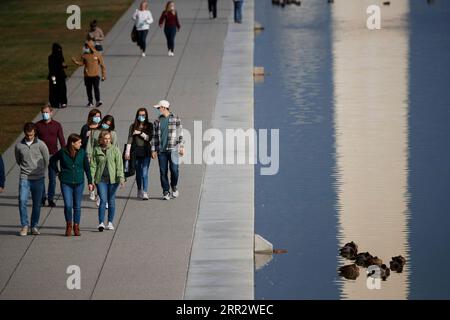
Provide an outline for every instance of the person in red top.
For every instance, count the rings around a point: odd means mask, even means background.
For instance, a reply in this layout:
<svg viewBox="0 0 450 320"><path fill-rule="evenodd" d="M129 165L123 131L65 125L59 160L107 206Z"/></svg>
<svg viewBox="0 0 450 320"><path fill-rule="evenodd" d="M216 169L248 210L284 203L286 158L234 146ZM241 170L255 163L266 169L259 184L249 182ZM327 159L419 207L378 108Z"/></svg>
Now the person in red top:
<svg viewBox="0 0 450 320"><path fill-rule="evenodd" d="M163 11L159 20L160 29L164 23L164 31L167 41L168 52L168 56L174 56L174 51L176 31L180 31L181 26L179 22L177 12L175 9L175 5L173 1L169 1L166 5L165 10Z"/></svg>
<svg viewBox="0 0 450 320"><path fill-rule="evenodd" d="M49 151L49 154L52 155L56 154L59 150L58 145L58 139L59 141L60 148L66 145L62 127L60 123L52 119L52 115L53 109L49 106L45 106L41 108L42 120L36 123L36 133L37 137L45 143ZM56 185L56 173L50 166L48 169L48 174L49 180L47 198L48 196L48 205L51 207L55 207L54 197L55 193ZM42 202L42 205L45 206L46 196L44 190Z"/></svg>

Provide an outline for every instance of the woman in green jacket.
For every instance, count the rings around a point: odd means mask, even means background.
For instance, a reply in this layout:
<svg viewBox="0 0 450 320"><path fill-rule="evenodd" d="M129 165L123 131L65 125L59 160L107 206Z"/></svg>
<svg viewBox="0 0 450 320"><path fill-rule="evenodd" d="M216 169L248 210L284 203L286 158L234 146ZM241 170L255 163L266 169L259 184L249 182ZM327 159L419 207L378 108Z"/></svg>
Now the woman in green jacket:
<svg viewBox="0 0 450 320"><path fill-rule="evenodd" d="M83 194L84 184L84 174L87 177L90 191L94 190L88 159L84 149L81 148L82 140L78 134L70 134L66 147L61 149L54 155L50 158L50 165L58 174L61 185L61 189L64 201L64 210L66 222L66 236L71 236L73 226L74 236L81 236L79 228L81 213L81 202ZM58 160L60 164L60 171L57 164Z"/></svg>
<svg viewBox="0 0 450 320"><path fill-rule="evenodd" d="M104 222L106 207L106 203L108 203L108 222L106 229L110 230L114 230L113 222L115 211L115 195L118 188L123 186L125 181L123 166L122 155L120 151L116 146L111 144L111 133L107 130L102 130L99 135L99 145L94 148L90 164L91 173L94 179L100 198L100 205L98 210L99 220L98 230L102 232L105 228Z"/></svg>

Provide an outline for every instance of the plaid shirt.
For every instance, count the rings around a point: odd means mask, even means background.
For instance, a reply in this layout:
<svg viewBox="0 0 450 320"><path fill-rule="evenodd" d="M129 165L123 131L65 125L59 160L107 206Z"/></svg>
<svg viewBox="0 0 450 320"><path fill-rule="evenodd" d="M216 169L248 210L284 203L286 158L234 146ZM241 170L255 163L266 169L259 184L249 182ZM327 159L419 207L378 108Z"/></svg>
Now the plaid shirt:
<svg viewBox="0 0 450 320"><path fill-rule="evenodd" d="M183 138L183 134L181 122L181 119L177 116L171 113L169 116L168 131L168 138L167 151L171 151L175 149L178 145L183 146L184 143ZM154 151L160 152L160 147L161 133L160 122L158 118L154 123L153 130L153 136L151 146L151 150Z"/></svg>

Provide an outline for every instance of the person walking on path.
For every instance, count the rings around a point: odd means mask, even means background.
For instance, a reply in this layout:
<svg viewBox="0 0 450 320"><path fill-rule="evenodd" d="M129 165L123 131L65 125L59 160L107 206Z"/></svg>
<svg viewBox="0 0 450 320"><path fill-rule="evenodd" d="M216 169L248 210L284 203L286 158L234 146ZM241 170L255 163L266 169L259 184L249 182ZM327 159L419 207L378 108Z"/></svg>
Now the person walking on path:
<svg viewBox="0 0 450 320"><path fill-rule="evenodd" d="M93 132L99 129L102 115L100 110L98 109L94 109L90 110L88 115L87 122L81 129L80 135L81 137L81 148L85 150L86 152L87 145L89 141L89 138ZM89 196L90 200L95 201L96 199L95 190L91 190L93 191L89 191Z"/></svg>
<svg viewBox="0 0 450 320"><path fill-rule="evenodd" d="M94 150L93 156L90 165L91 174L94 178L100 198L100 205L98 209L99 224L98 229L101 233L105 228L108 230L114 230L113 221L115 213L115 197L118 186L123 187L125 180L123 166L122 155L119 148L111 144L111 133L107 130L101 130L99 137L99 144ZM106 228L104 223L106 207L107 202L108 204L108 222Z"/></svg>
<svg viewBox="0 0 450 320"><path fill-rule="evenodd" d="M101 111L98 109L93 109L89 111L87 120L86 124L83 125L81 129L80 134L82 141L82 143L81 148L85 150L86 150L89 138L93 131L97 130L99 128L102 117Z"/></svg>
<svg viewBox="0 0 450 320"><path fill-rule="evenodd" d="M170 200L170 186L172 189L172 197L176 198L180 195L177 187L179 175L178 160L178 155L183 156L184 154L184 147L183 134L181 120L179 117L170 112L170 104L167 100L162 100L153 108L158 109L161 115L154 121L153 130L153 137L151 145L152 153L152 158L155 159L158 157L160 172L160 179L163 192L163 200ZM170 184L168 177L168 167L170 167Z"/></svg>
<svg viewBox="0 0 450 320"><path fill-rule="evenodd" d="M148 2L143 0L140 4L139 9L136 9L135 13L133 14L132 18L135 22L135 26L137 31L137 44L140 48L142 57L146 56L145 51L146 53L146 40L150 26L153 22L153 18L151 13L148 8Z"/></svg>
<svg viewBox="0 0 450 320"><path fill-rule="evenodd" d="M3 160L2 155L0 155L0 193L4 192L5 186L5 180L6 182L5 175L6 177L5 172L4 162Z"/></svg>
<svg viewBox="0 0 450 320"><path fill-rule="evenodd" d="M91 161L94 150L99 144L99 135L102 130L108 130L111 134L111 144L118 148L119 146L118 141L117 134L115 130L115 121L113 115L105 115L99 125L98 129L92 131L88 140L86 151L88 156L89 161ZM100 198L95 199L95 194L90 193L90 200L96 200L97 206L101 205L100 204ZM108 203L106 203L106 208L108 208Z"/></svg>
<svg viewBox="0 0 450 320"><path fill-rule="evenodd" d="M217 17L217 0L208 0L208 7L210 18L211 19L216 19Z"/></svg>
<svg viewBox="0 0 450 320"><path fill-rule="evenodd" d="M45 143L49 151L50 157L58 152L58 140L61 148L65 146L65 141L62 127L60 123L52 119L53 111L51 106L45 106L41 108L42 120L36 123L36 134L39 139ZM54 200L56 185L56 173L53 169L49 167L48 170L48 178L49 180L47 194L47 198L45 193L45 186L44 188L44 192L42 200L42 206L45 206L46 199L48 199L48 203L49 207L56 207Z"/></svg>
<svg viewBox="0 0 450 320"><path fill-rule="evenodd" d="M234 4L234 22L237 23L242 23L242 9L244 0L233 0Z"/></svg>
<svg viewBox="0 0 450 320"><path fill-rule="evenodd" d="M85 44L86 51L82 54L80 61L79 61L72 57L72 61L76 64L80 66L84 66L84 79L88 100L87 107L94 107L93 102L92 89L94 89L95 98L96 102L96 107L102 106L102 100L101 102L99 84L100 86L100 71L101 73L101 79L102 81L106 80L106 69L102 55L95 50L93 41L87 41Z"/></svg>
<svg viewBox="0 0 450 320"><path fill-rule="evenodd" d="M92 180L89 163L85 151L81 147L82 138L76 134L71 134L68 139L67 146L61 149L54 155L50 159L50 166L59 176L64 203L64 211L66 223L66 227L65 236L72 236L72 227L75 236L80 236L81 202L83 196L84 182L84 173L88 179L89 191L93 191L94 187ZM60 169L58 169L58 161L60 164Z"/></svg>
<svg viewBox="0 0 450 320"><path fill-rule="evenodd" d="M45 173L49 163L49 152L46 144L36 137L36 124L29 122L25 124L23 129L25 136L15 147L15 157L17 165L20 167L19 194L19 209L21 225L20 235L25 236L28 234L29 226L27 207L29 193L31 192L32 200L31 231L32 235L39 235L38 226L40 215L42 197L45 187L44 183Z"/></svg>
<svg viewBox="0 0 450 320"><path fill-rule="evenodd" d="M125 160L131 160L131 152L134 156L134 162L136 170L137 193L137 197L143 200L148 200L148 174L151 158L151 143L153 132L153 124L149 122L148 113L145 108L139 108L136 113L135 121L130 125L128 139L125 154Z"/></svg>
<svg viewBox="0 0 450 320"><path fill-rule="evenodd" d="M61 45L57 43L53 43L52 48L52 52L48 58L48 68L49 72L47 77L49 81L49 101L50 105L54 108L67 108L67 98L66 77L65 70L67 67L64 58Z"/></svg>
<svg viewBox="0 0 450 320"><path fill-rule="evenodd" d="M164 31L167 41L168 52L168 56L174 56L175 38L177 31L180 31L181 26L180 25L177 12L175 8L175 4L173 1L169 1L166 5L165 10L163 11L159 20L160 29L164 23Z"/></svg>
<svg viewBox="0 0 450 320"><path fill-rule="evenodd" d="M98 27L97 22L97 20L94 20L90 22L90 28L87 34L87 36L86 40L94 42L94 46L96 50L100 53L104 52L103 51L103 47L102 42L104 39L104 35L102 29Z"/></svg>

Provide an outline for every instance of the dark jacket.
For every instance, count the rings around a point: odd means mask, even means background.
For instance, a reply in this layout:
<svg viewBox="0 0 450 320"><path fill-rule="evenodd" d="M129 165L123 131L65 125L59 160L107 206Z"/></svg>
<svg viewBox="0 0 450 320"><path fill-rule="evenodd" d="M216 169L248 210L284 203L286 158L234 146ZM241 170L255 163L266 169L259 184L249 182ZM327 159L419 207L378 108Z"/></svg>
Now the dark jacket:
<svg viewBox="0 0 450 320"><path fill-rule="evenodd" d="M86 175L89 184L92 184L92 178L88 159L85 150L81 149L79 150L74 158L71 157L67 148L62 148L54 155L50 159L50 165L59 175L60 181L65 184L77 184L84 183L84 174ZM57 164L58 160L60 163L60 171L58 168Z"/></svg>
<svg viewBox="0 0 450 320"><path fill-rule="evenodd" d="M127 144L131 145L131 152L134 152L136 157L149 157L151 154L151 144L153 132L153 124L150 122L148 122L145 129L140 132L144 133L140 135L133 135L135 128L133 122L129 128L129 132Z"/></svg>
<svg viewBox="0 0 450 320"><path fill-rule="evenodd" d="M176 11L175 14L171 11L167 12L168 11L163 11L159 20L159 24L161 27L164 23L165 21L165 27L175 27L179 30L180 30L181 26L178 19L178 15Z"/></svg>
<svg viewBox="0 0 450 320"><path fill-rule="evenodd" d="M60 45L54 42L52 50L52 54L48 56L48 70L49 68L48 80L51 80L51 77L54 76L58 79L65 79L66 77L65 71L64 69L68 67L64 65L64 58L62 53L62 49Z"/></svg>
<svg viewBox="0 0 450 320"><path fill-rule="evenodd" d="M52 119L48 124L45 120L41 120L36 123L36 134L39 139L45 143L49 151L50 156L54 154L58 151L58 140L60 145L60 148L64 147L66 144L63 132L63 129L60 123Z"/></svg>

